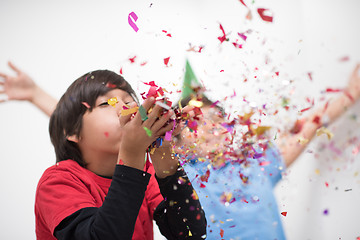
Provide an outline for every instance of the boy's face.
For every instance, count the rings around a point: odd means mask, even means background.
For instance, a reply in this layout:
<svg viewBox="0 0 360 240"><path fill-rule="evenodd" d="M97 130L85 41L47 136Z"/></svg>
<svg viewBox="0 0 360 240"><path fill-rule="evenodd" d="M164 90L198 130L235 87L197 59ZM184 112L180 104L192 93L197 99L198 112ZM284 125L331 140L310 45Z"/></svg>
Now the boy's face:
<svg viewBox="0 0 360 240"><path fill-rule="evenodd" d="M209 153L220 152L223 150L226 134L222 134L226 131L220 124L225 120L216 114L217 110L216 108L210 108L209 105L201 108L203 113L203 117L198 123L197 133L193 132L190 132L188 128L183 131L181 135L182 139L182 143L187 149L194 150L194 154L198 157L204 158L209 157ZM196 147L194 147L194 143L196 143Z"/></svg>
<svg viewBox="0 0 360 240"><path fill-rule="evenodd" d="M125 91L118 89L113 89L103 96L100 96L96 99L95 106L92 111L86 111L82 120L82 128L80 132L80 137L78 141L78 145L86 163L86 156L93 155L98 156L117 155L119 150L120 142L122 138L122 133L119 120L119 117L124 105L134 102L134 99ZM118 102L114 106L108 105L108 100L116 97Z"/></svg>

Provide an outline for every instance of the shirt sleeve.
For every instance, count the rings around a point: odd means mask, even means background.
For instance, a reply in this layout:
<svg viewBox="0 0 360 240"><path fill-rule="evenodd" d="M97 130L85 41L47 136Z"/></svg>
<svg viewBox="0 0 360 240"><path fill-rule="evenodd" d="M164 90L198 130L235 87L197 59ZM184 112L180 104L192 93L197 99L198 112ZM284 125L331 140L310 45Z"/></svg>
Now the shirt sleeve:
<svg viewBox="0 0 360 240"><path fill-rule="evenodd" d="M121 165L117 165L115 171L108 193L101 207L97 208L91 195L84 184L70 173L62 174L61 179L53 175L42 183L38 190L38 198L40 202L38 206L44 221L49 225L49 229L53 232L56 238L61 239L131 239L140 207L144 198L145 192L150 176L150 174L144 172L133 168Z"/></svg>
<svg viewBox="0 0 360 240"><path fill-rule="evenodd" d="M161 233L168 239L205 239L206 235L206 223L205 214L201 206L199 199L188 178L185 172L181 167L175 174L162 179L157 178L161 193L165 199L157 207L154 214L154 219L159 227Z"/></svg>

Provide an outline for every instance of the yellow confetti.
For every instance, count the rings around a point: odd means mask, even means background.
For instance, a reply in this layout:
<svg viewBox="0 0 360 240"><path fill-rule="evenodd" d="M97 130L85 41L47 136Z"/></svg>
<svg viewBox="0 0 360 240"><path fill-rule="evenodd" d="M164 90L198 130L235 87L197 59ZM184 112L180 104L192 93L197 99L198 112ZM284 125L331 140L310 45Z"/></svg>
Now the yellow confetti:
<svg viewBox="0 0 360 240"><path fill-rule="evenodd" d="M121 112L121 116L126 116L130 114L132 114L138 111L139 107L136 107L128 109L123 109Z"/></svg>
<svg viewBox="0 0 360 240"><path fill-rule="evenodd" d="M298 139L298 143L302 145L305 144L309 142L309 140L302 137L299 137Z"/></svg>
<svg viewBox="0 0 360 240"><path fill-rule="evenodd" d="M258 126L255 130L251 125L251 127L255 134L259 136L263 134L270 129L272 128L269 126Z"/></svg>
<svg viewBox="0 0 360 240"><path fill-rule="evenodd" d="M150 154L153 155L156 149L155 147L151 149Z"/></svg>
<svg viewBox="0 0 360 240"><path fill-rule="evenodd" d="M114 107L115 107L115 104L119 102L118 101L116 97L114 97L109 99L108 100L108 104Z"/></svg>
<svg viewBox="0 0 360 240"><path fill-rule="evenodd" d="M316 135L319 136L323 134L326 134L329 140L332 139L332 138L334 134L329 130L325 127L322 127L318 129L317 128Z"/></svg>
<svg viewBox="0 0 360 240"><path fill-rule="evenodd" d="M192 197L194 200L198 200L199 199L197 194L195 190L193 189Z"/></svg>
<svg viewBox="0 0 360 240"><path fill-rule="evenodd" d="M315 172L318 176L320 174L320 170L318 169L316 169Z"/></svg>
<svg viewBox="0 0 360 240"><path fill-rule="evenodd" d="M199 108L203 106L203 102L192 99L192 100L189 101L189 104L190 106L199 107Z"/></svg>
<svg viewBox="0 0 360 240"><path fill-rule="evenodd" d="M190 230L189 231L188 237L189 235L191 238L192 234Z"/></svg>

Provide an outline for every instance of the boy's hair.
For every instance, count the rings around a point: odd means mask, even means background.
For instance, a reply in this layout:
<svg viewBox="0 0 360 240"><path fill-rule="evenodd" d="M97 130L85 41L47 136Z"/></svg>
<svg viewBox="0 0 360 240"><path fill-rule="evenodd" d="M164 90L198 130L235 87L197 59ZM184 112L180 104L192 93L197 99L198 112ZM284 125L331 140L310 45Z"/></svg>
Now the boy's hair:
<svg viewBox="0 0 360 240"><path fill-rule="evenodd" d="M105 70L98 70L87 73L76 80L71 84L58 103L50 119L49 130L51 141L54 146L56 155L56 162L71 159L77 162L82 166L85 167L85 163L78 145L74 142L67 140L68 136L76 135L79 138L82 125L82 119L86 111L92 111L95 106L96 99L101 96L114 89L120 89L130 94L136 102L138 100L130 84L121 76L111 71Z"/></svg>

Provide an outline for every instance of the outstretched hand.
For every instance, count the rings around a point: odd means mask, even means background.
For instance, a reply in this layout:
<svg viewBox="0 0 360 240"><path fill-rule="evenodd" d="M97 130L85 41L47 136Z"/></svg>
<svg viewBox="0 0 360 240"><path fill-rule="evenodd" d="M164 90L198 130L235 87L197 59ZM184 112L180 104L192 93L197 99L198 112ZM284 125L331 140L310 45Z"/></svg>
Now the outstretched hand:
<svg viewBox="0 0 360 240"><path fill-rule="evenodd" d="M353 98L355 102L360 96L360 72L359 74L360 68L360 63L358 63L352 73L350 77L347 89L348 92Z"/></svg>
<svg viewBox="0 0 360 240"><path fill-rule="evenodd" d="M2 94L6 94L8 100L26 100L31 101L34 97L36 90L37 87L34 81L26 74L19 69L13 64L10 62L8 62L9 67L16 73L16 76L11 76L0 72L0 79L2 78L5 80L1 81L0 80L0 85L4 87L3 88L0 92ZM4 100L0 100L0 102L6 101Z"/></svg>

